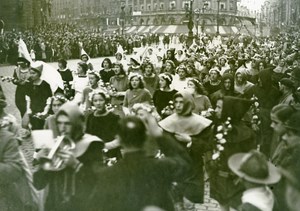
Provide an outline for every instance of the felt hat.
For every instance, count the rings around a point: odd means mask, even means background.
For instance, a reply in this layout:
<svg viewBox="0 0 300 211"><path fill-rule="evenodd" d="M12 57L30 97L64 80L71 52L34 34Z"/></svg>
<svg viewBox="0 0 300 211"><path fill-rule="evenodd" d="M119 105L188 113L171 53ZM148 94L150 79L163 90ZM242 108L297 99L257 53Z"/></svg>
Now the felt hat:
<svg viewBox="0 0 300 211"><path fill-rule="evenodd" d="M294 83L291 79L285 78L281 79L280 82L281 84L286 86L287 87L294 89L295 87Z"/></svg>
<svg viewBox="0 0 300 211"><path fill-rule="evenodd" d="M238 176L243 179L249 182L257 184L264 184L264 185L277 183L281 178L281 174L280 174L278 169L271 163L267 161L266 157L261 153L255 150L253 150L248 153L238 153L231 156L228 161L228 165L231 170Z"/></svg>

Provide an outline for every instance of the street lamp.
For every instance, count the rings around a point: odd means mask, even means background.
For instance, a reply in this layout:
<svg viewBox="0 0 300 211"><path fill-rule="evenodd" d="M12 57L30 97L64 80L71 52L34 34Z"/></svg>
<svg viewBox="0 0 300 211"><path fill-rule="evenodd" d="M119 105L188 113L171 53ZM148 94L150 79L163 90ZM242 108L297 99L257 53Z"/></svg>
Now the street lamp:
<svg viewBox="0 0 300 211"><path fill-rule="evenodd" d="M192 42L193 44L193 31L192 31L194 26L193 19L193 0L190 0L190 6L188 10L188 15L189 19L188 24L188 30L189 28L187 43L186 43L188 47L191 46Z"/></svg>
<svg viewBox="0 0 300 211"><path fill-rule="evenodd" d="M220 4L220 0L217 0L217 34L219 34L219 10Z"/></svg>
<svg viewBox="0 0 300 211"><path fill-rule="evenodd" d="M124 12L125 6L125 2L123 1L121 1L121 11L120 15L121 29L121 34L124 35L124 31L125 19L125 10Z"/></svg>

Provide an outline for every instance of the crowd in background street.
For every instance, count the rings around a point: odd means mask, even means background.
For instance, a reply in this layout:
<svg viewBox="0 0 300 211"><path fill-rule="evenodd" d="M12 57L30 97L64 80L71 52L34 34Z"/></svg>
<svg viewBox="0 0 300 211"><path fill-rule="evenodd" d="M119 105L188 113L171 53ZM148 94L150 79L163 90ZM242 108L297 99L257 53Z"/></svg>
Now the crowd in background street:
<svg viewBox="0 0 300 211"><path fill-rule="evenodd" d="M22 130L12 116L4 112L5 96L1 94L2 122L0 149L2 143L10 146L6 156L0 155L0 185L0 207L4 210L20 210L24 202L29 210L108 210L120 211L161 210L196 210L195 204L204 202L204 179L206 174L210 183L210 196L218 201L222 210L227 210L231 207L240 210L257 210L266 211L299 210L300 184L300 55L300 33L296 31L286 32L273 37L262 38L239 35L223 38L219 35L210 36L203 34L194 38L189 47L184 36L160 35L141 36L137 35L106 35L80 30L68 25L52 25L37 28L35 33L6 33L4 43L10 43L17 59L12 81L16 86L16 105L22 116ZM36 147L33 176L23 174L32 197L26 201L21 197L17 204L13 196L17 179L9 175L22 175L21 168L26 169L26 160L20 161L15 139L21 140L31 136L36 138L35 131L51 129L55 138L63 143L62 149L55 152L49 161L49 151L42 146ZM41 77L47 65L33 60L58 61L58 72L64 85L54 90L51 85ZM28 48L35 50L35 57L17 58L19 38L24 40ZM80 58L76 70L67 68L69 58ZM93 65L89 57L106 57L100 67ZM4 197L2 183L11 193ZM11 135L8 131L14 132L18 137ZM44 140L49 132L44 131Z"/></svg>

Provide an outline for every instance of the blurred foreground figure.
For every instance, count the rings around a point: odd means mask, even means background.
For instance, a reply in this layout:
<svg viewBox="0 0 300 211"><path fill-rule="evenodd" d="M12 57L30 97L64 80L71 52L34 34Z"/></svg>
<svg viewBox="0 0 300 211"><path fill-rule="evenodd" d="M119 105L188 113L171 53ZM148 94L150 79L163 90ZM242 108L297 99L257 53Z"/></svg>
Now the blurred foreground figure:
<svg viewBox="0 0 300 211"><path fill-rule="evenodd" d="M98 176L98 181L87 203L85 210L94 211L139 211L151 205L170 211L174 211L173 203L169 193L173 181L183 180L189 170L189 158L187 152L174 140L167 136L163 135L162 131L158 126L154 117L149 114L143 121L137 117L126 117L120 121L120 127L118 137L124 150L124 159L113 166L102 170ZM143 146L147 137L146 132L150 136L154 137L153 141L157 141L157 143L165 157L160 159L152 158L146 156L143 150Z"/></svg>
<svg viewBox="0 0 300 211"><path fill-rule="evenodd" d="M278 170L274 165L267 161L265 156L261 153L257 151L253 150L248 153L238 153L231 156L228 161L229 168L239 177L245 189L243 193L242 199L242 203L239 210L244 211L272 211L274 206L275 199L271 189L267 186L276 183L282 178Z"/></svg>
<svg viewBox="0 0 300 211"><path fill-rule="evenodd" d="M84 133L84 115L76 104L69 103L65 103L58 111L55 118L59 136L57 139L57 143L60 139L61 143L55 152L52 160L46 159L50 152L47 153L47 149L42 149L37 156L39 163L38 168L34 174L34 184L36 188L40 190L48 186L48 194L45 205L45 211L57 211L82 210L81 203L82 199L85 198L92 188L96 177L96 173L102 166L102 155L103 143L98 137L87 134ZM57 164L61 161L61 165Z"/></svg>

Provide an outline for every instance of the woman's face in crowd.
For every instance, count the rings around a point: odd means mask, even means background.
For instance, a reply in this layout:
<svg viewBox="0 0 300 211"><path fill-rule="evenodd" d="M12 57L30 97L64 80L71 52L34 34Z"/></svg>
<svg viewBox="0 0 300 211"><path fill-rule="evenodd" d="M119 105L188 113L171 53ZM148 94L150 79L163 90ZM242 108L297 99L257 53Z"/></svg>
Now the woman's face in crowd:
<svg viewBox="0 0 300 211"><path fill-rule="evenodd" d="M169 51L167 51L167 58L171 58L172 57L172 53Z"/></svg>
<svg viewBox="0 0 300 211"><path fill-rule="evenodd" d="M186 73L184 69L180 68L179 68L177 72L178 75L180 79L185 79L186 77Z"/></svg>
<svg viewBox="0 0 300 211"><path fill-rule="evenodd" d="M286 131L282 121L279 120L276 115L272 114L271 115L271 120L272 122L270 126L274 131L276 133L280 135L283 135L285 131Z"/></svg>
<svg viewBox="0 0 300 211"><path fill-rule="evenodd" d="M88 57L87 56L83 56L81 59L82 61L86 63L88 61Z"/></svg>
<svg viewBox="0 0 300 211"><path fill-rule="evenodd" d="M174 104L175 110L177 114L181 114L183 112L184 102L183 97L177 97L176 99L175 97Z"/></svg>
<svg viewBox="0 0 300 211"><path fill-rule="evenodd" d="M264 68L264 64L263 63L259 63L259 70L263 70Z"/></svg>
<svg viewBox="0 0 300 211"><path fill-rule="evenodd" d="M99 81L97 76L93 74L89 74L88 76L89 82L91 86L95 86L98 82Z"/></svg>
<svg viewBox="0 0 300 211"><path fill-rule="evenodd" d="M122 55L121 54L117 54L116 57L116 59L120 61L121 59L122 61Z"/></svg>
<svg viewBox="0 0 300 211"><path fill-rule="evenodd" d="M32 70L30 70L30 77L31 81L34 81L40 78L40 76L36 71Z"/></svg>
<svg viewBox="0 0 300 211"><path fill-rule="evenodd" d="M231 80L230 79L226 79L224 82L224 87L226 91L229 91L231 89L232 83L231 85Z"/></svg>
<svg viewBox="0 0 300 211"><path fill-rule="evenodd" d="M103 110L105 107L105 99L101 96L103 95L97 94L96 93L93 97L92 102L94 106L97 110Z"/></svg>
<svg viewBox="0 0 300 211"><path fill-rule="evenodd" d="M219 119L221 119L223 106L223 100L218 100L216 104L215 113L216 117Z"/></svg>
<svg viewBox="0 0 300 211"><path fill-rule="evenodd" d="M192 81L188 81L187 86L187 90L190 94L194 94L195 92L196 87L194 83Z"/></svg>
<svg viewBox="0 0 300 211"><path fill-rule="evenodd" d="M63 63L58 63L58 66L60 70L63 70L64 68L62 64Z"/></svg>
<svg viewBox="0 0 300 211"><path fill-rule="evenodd" d="M243 82L243 78L241 73L237 73L236 76L236 80L237 84L242 84Z"/></svg>
<svg viewBox="0 0 300 211"><path fill-rule="evenodd" d="M72 131L72 127L69 117L65 115L59 115L57 118L56 122L58 130L60 135L70 136Z"/></svg>
<svg viewBox="0 0 300 211"><path fill-rule="evenodd" d="M145 68L145 74L147 75L151 75L152 73L152 66L151 65L147 65Z"/></svg>
<svg viewBox="0 0 300 211"><path fill-rule="evenodd" d="M59 109L62 105L62 102L60 100L54 99L52 103L52 110L55 115Z"/></svg>
<svg viewBox="0 0 300 211"><path fill-rule="evenodd" d="M109 63L106 59L103 63L103 65L104 69L108 69L109 67Z"/></svg>
<svg viewBox="0 0 300 211"><path fill-rule="evenodd" d="M120 74L121 70L121 67L119 65L115 65L113 71L114 69L114 71L116 75Z"/></svg>
<svg viewBox="0 0 300 211"><path fill-rule="evenodd" d="M218 77L218 73L214 70L215 71L211 71L210 75L210 79L213 81L217 81Z"/></svg>
<svg viewBox="0 0 300 211"><path fill-rule="evenodd" d="M169 72L172 70L172 65L171 64L167 62L166 65L165 69L168 73Z"/></svg>
<svg viewBox="0 0 300 211"><path fill-rule="evenodd" d="M82 74L83 73L83 69L82 68L78 63L77 68L77 74Z"/></svg>
<svg viewBox="0 0 300 211"><path fill-rule="evenodd" d="M130 82L133 89L137 89L139 87L140 81L138 77L133 77Z"/></svg>
<svg viewBox="0 0 300 211"><path fill-rule="evenodd" d="M161 77L159 79L159 84L160 88L164 88L167 87L167 83L166 80Z"/></svg>

